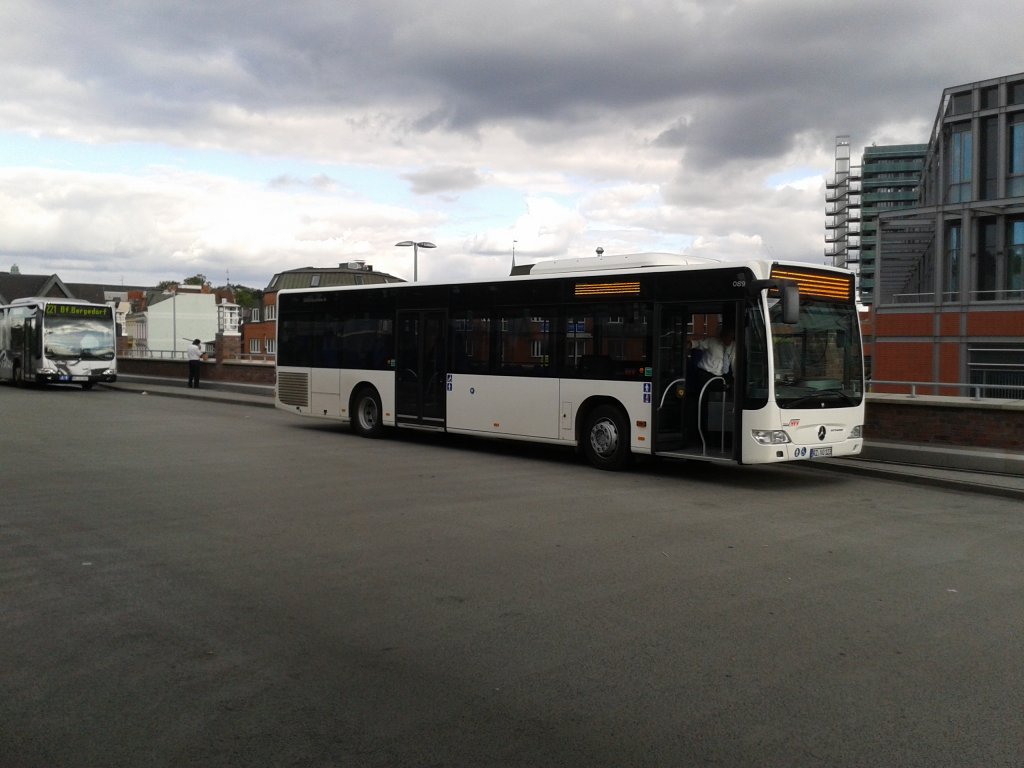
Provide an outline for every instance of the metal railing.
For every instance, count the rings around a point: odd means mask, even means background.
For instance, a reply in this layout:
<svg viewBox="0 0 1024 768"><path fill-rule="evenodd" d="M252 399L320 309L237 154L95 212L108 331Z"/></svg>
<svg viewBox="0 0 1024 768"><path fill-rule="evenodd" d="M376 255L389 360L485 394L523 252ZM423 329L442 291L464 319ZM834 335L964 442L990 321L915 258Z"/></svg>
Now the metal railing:
<svg viewBox="0 0 1024 768"><path fill-rule="evenodd" d="M168 350L126 349L118 352L118 357L124 358L137 359L174 360L187 360L187 350L174 351Z"/></svg>
<svg viewBox="0 0 1024 768"><path fill-rule="evenodd" d="M968 292L969 298L972 303L980 303L1004 301L1011 301L1015 302L1024 299L1024 289L1007 289L994 290L977 290ZM933 303L935 298L935 292L924 292L920 293L901 293L893 294L891 299L894 304ZM943 303L957 303L960 299L960 291L942 292L941 297Z"/></svg>
<svg viewBox="0 0 1024 768"><path fill-rule="evenodd" d="M930 382L874 379L867 382L868 392L872 392L875 385L909 387L909 396L913 398L922 394L942 396L937 394L939 390L955 389L961 392L967 392L970 398L976 400L986 399L1017 400L1024 399L1024 385L948 382ZM931 388L933 392L920 392L919 388ZM994 390L1000 393L995 395L988 394Z"/></svg>

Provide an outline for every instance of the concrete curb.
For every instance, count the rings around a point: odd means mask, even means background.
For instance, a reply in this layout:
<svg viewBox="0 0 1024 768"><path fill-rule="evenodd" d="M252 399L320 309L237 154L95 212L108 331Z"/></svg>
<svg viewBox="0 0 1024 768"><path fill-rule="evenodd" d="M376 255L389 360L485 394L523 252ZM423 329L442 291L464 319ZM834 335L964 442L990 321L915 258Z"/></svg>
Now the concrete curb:
<svg viewBox="0 0 1024 768"><path fill-rule="evenodd" d="M217 390L211 387L194 390L183 387L177 387L118 381L117 383L99 385L109 389L147 395L187 399L228 404L274 408L274 401L272 396L247 394Z"/></svg>
<svg viewBox="0 0 1024 768"><path fill-rule="evenodd" d="M972 493L1024 500L1024 478L1013 475L999 475L914 465L891 465L857 459L819 460L805 465L827 471L860 475L869 477Z"/></svg>

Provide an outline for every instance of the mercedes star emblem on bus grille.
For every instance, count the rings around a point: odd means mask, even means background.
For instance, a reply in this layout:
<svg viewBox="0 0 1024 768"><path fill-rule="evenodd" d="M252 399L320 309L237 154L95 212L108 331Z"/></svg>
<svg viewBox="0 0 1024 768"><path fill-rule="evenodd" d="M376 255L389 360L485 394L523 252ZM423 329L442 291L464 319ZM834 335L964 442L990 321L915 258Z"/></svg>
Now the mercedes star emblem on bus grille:
<svg viewBox="0 0 1024 768"><path fill-rule="evenodd" d="M824 440L826 436L826 428L823 424L819 429L817 434L820 441Z"/></svg>

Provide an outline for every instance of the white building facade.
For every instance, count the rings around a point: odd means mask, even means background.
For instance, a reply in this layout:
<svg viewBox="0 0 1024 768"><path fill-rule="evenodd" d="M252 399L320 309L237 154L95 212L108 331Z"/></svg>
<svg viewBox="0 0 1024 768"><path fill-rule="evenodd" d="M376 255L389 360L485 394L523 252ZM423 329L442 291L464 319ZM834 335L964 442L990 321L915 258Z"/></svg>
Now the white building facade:
<svg viewBox="0 0 1024 768"><path fill-rule="evenodd" d="M185 352L193 339L199 339L205 344L213 342L218 332L218 307L214 294L182 290L180 286L178 292L169 292L151 301L145 313L145 349L152 354L179 356Z"/></svg>

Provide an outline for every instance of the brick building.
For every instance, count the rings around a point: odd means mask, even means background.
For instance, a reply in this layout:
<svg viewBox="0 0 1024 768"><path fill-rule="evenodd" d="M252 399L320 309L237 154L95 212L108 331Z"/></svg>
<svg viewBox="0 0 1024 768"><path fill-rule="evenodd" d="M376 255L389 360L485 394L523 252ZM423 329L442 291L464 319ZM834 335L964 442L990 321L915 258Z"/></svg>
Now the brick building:
<svg viewBox="0 0 1024 768"><path fill-rule="evenodd" d="M1007 388L1024 385L1024 73L945 89L927 148L916 205L878 214L875 290L873 381L939 382L948 386L917 389L930 394L969 395L968 383L985 397L1024 398L1024 391ZM906 392L907 386L875 384L874 392Z"/></svg>
<svg viewBox="0 0 1024 768"><path fill-rule="evenodd" d="M372 266L360 261L353 261L334 267L305 267L281 272L274 275L263 293L262 306L257 310L253 310L242 326L242 358L258 360L274 360L276 355L276 311L278 290L287 289L399 282L404 281L389 274L374 271Z"/></svg>

